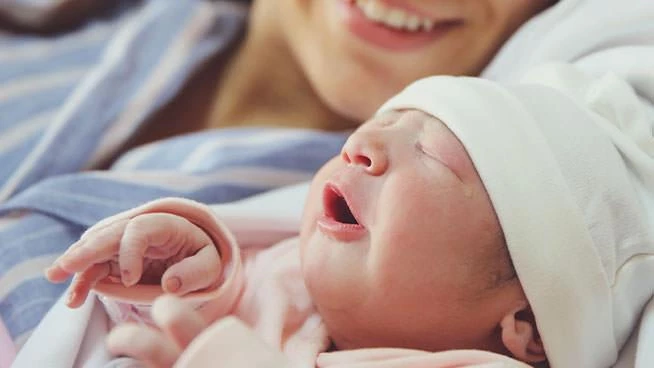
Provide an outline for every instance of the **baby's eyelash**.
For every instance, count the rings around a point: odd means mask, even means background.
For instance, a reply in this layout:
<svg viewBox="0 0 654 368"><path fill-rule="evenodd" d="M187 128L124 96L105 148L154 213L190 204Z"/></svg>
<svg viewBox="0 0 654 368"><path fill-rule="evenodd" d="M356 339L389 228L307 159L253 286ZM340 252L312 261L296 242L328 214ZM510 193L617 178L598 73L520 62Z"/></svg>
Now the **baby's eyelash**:
<svg viewBox="0 0 654 368"><path fill-rule="evenodd" d="M441 155L437 154L431 153L427 150L425 148L420 141L416 141L415 146L416 150L424 160L424 162L429 162L429 165L436 165L440 168L444 168L453 174L461 182L461 177L444 161Z"/></svg>
<svg viewBox="0 0 654 368"><path fill-rule="evenodd" d="M445 165L440 156L440 155L433 153L426 149L424 145L419 141L415 143L415 146L417 151L421 156L426 158L429 161L435 163L439 165Z"/></svg>
<svg viewBox="0 0 654 368"><path fill-rule="evenodd" d="M434 155L429 153L425 148L423 144L419 141L418 140L415 144L415 147L417 151L430 157L435 158Z"/></svg>

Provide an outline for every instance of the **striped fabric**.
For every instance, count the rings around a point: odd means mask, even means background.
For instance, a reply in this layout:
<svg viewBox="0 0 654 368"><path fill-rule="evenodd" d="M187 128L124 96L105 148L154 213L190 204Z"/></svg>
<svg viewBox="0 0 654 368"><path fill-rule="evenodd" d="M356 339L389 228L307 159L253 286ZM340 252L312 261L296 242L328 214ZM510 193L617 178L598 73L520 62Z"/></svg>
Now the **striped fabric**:
<svg viewBox="0 0 654 368"><path fill-rule="evenodd" d="M208 203L230 201L281 186L306 180L327 160L339 152L346 135L302 130L251 128L210 131L185 135L137 148L120 158L109 171L86 171L111 154L135 132L146 118L173 97L182 84L201 62L221 51L242 32L247 8L230 2L180 1L151 0L131 3L110 16L90 22L77 31L52 38L0 35L0 315L15 342L20 346L67 285L50 285L42 276L42 269L73 242L85 228L105 217L147 201L164 196L181 196Z"/></svg>

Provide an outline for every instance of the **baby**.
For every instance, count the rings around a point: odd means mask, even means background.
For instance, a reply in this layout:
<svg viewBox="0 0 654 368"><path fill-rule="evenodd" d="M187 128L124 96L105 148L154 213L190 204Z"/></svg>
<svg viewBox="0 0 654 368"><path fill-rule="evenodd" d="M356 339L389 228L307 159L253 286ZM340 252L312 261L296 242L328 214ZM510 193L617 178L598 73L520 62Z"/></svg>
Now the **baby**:
<svg viewBox="0 0 654 368"><path fill-rule="evenodd" d="M201 204L175 199L159 200L103 221L93 227L46 271L49 280L60 283L75 273L67 305L77 308L93 288L101 295L114 322L148 318L147 309L117 301L148 304L162 291L183 296L187 303L169 303L173 317L153 316L155 326L117 327L108 340L111 352L135 357L155 366L171 366L193 337L212 322L233 313L298 363L313 367L319 352L375 347L392 347L425 350L477 349L503 354L528 363L548 362L552 367L603 367L612 364L633 327L645 302L652 296L653 282L638 277L654 270L651 224L652 183L639 178L652 176L652 159L642 142L652 145L651 136L633 137L638 128L623 133L624 115L589 111L580 97L560 86L525 85L507 88L475 78L436 77L418 81L383 106L378 114L351 134L340 155L326 164L315 176L307 199L299 236L261 249L239 250L228 230ZM631 126L649 123L636 114L629 116ZM606 101L610 101L611 88L623 88L604 81ZM610 108L627 110L635 106L624 100Z"/></svg>

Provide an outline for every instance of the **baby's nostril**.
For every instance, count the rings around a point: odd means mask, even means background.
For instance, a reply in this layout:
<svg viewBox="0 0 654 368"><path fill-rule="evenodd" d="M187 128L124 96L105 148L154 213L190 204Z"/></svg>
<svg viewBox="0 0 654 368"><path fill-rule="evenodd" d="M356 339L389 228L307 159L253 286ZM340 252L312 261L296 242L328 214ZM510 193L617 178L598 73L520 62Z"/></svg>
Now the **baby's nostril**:
<svg viewBox="0 0 654 368"><path fill-rule="evenodd" d="M365 166L366 167L371 167L372 163L371 159L369 157L362 155L357 155L355 158L354 162L357 164L360 164Z"/></svg>
<svg viewBox="0 0 654 368"><path fill-rule="evenodd" d="M341 153L341 159L347 163L350 164L351 162L350 158L346 151L344 149Z"/></svg>

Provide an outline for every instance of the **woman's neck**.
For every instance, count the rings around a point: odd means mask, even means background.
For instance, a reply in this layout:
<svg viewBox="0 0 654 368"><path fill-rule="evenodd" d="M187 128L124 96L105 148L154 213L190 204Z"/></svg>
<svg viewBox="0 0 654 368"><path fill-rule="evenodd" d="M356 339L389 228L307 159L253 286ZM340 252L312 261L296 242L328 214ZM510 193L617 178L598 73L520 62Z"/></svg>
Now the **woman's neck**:
<svg viewBox="0 0 654 368"><path fill-rule="evenodd" d="M328 108L316 94L282 38L273 32L251 27L242 43L220 73L221 77L214 98L214 102L210 112L210 123L211 127L253 125L268 125L338 130L354 128L356 124L340 116Z"/></svg>

